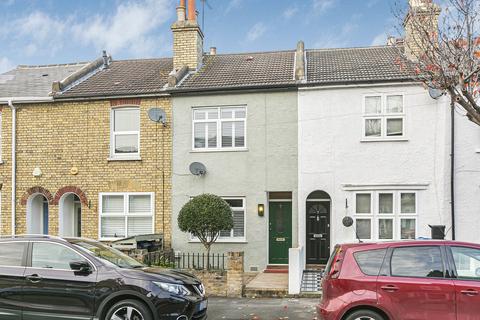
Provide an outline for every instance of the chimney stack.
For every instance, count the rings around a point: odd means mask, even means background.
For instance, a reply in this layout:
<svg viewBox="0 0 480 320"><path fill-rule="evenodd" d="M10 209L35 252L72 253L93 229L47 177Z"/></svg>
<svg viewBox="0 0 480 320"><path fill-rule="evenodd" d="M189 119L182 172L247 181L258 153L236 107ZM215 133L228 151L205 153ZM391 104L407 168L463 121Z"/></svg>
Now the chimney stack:
<svg viewBox="0 0 480 320"><path fill-rule="evenodd" d="M188 9L185 8L186 0L180 0L180 4L177 8L177 20L171 27L173 34L173 57L174 71L177 72L185 66L191 71L200 69L203 59L203 42L204 36L197 21L196 0L188 0Z"/></svg>
<svg viewBox="0 0 480 320"><path fill-rule="evenodd" d="M408 59L413 60L418 60L418 57L422 55L423 52L430 50L430 47L438 40L438 22L441 11L441 8L431 0L409 0L409 10L404 20L405 36L405 53Z"/></svg>
<svg viewBox="0 0 480 320"><path fill-rule="evenodd" d="M305 63L305 46L303 41L300 41L297 43L297 47L295 55L295 80L299 82L305 81L306 80Z"/></svg>
<svg viewBox="0 0 480 320"><path fill-rule="evenodd" d="M217 48L215 47L211 47L210 50L210 55L216 55L217 53Z"/></svg>

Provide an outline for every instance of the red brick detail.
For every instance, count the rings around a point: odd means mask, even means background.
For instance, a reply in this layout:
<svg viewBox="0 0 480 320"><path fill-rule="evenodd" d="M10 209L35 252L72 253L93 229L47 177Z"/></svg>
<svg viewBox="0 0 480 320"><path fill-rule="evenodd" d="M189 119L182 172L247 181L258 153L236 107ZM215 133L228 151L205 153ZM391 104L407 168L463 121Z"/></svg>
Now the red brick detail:
<svg viewBox="0 0 480 320"><path fill-rule="evenodd" d="M67 186L62 188L57 191L54 198L53 199L52 204L57 205L58 205L60 200L62 196L68 193L72 193L77 195L79 197L80 201L83 205L88 206L88 200L85 193L79 188L74 186Z"/></svg>
<svg viewBox="0 0 480 320"><path fill-rule="evenodd" d="M53 197L50 191L40 186L34 186L36 187L29 188L23 195L20 201L21 205L25 206L30 196L36 194L42 194L47 200L49 204L52 204L53 198Z"/></svg>
<svg viewBox="0 0 480 320"><path fill-rule="evenodd" d="M130 99L122 99L110 100L110 103L112 107L125 105L129 105L140 106L141 102L141 99L139 98L132 98Z"/></svg>

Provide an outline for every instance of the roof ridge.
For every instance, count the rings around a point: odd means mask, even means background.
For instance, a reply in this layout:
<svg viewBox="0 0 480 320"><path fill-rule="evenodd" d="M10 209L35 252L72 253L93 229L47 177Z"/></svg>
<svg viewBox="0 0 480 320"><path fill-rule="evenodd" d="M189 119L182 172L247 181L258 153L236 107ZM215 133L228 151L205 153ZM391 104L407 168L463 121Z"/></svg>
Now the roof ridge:
<svg viewBox="0 0 480 320"><path fill-rule="evenodd" d="M18 69L38 69L43 68L60 67L73 66L84 65L90 63L87 61L83 61L85 62L77 62L69 63L57 64L37 65L19 65L15 68Z"/></svg>
<svg viewBox="0 0 480 320"><path fill-rule="evenodd" d="M335 48L318 48L306 49L306 51L314 52L325 51L335 51L362 50L367 50L385 48L395 48L402 47L404 46L390 45L380 45L379 46L375 46L355 47Z"/></svg>
<svg viewBox="0 0 480 320"><path fill-rule="evenodd" d="M265 51L252 52L234 53L218 53L214 55L210 55L209 53L205 53L205 56L232 56L245 55L260 54L279 53L295 53L296 50L292 49L290 50L281 50L275 51L277 50Z"/></svg>
<svg viewBox="0 0 480 320"><path fill-rule="evenodd" d="M146 58L130 59L126 59L112 60L112 63L117 62L129 62L146 61L152 61L167 60L171 60L174 58L172 57L162 57L158 58Z"/></svg>

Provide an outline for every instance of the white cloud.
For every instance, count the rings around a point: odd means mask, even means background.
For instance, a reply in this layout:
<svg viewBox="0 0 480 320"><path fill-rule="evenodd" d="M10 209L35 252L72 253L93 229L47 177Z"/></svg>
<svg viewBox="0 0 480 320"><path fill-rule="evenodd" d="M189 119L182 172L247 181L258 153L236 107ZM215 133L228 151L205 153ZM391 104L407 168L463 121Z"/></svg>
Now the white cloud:
<svg viewBox="0 0 480 320"><path fill-rule="evenodd" d="M374 38L372 41L371 46L378 46L385 45L387 42L388 34L387 36L386 32L383 32L374 37Z"/></svg>
<svg viewBox="0 0 480 320"><path fill-rule="evenodd" d="M107 14L103 15L97 15L80 23L76 23L73 27L73 33L75 38L85 44L90 44L95 46L98 50L105 49L111 53L114 54L126 49L132 53L141 56L153 54L157 50L164 50L163 45L166 43L157 38L158 36L152 34L154 30L169 20L170 15L173 11L173 2L170 0L146 0L141 2L135 1L123 2L117 7L113 16Z"/></svg>
<svg viewBox="0 0 480 320"><path fill-rule="evenodd" d="M241 7L243 3L244 0L230 0L230 1L225 11L226 14L230 13L232 11Z"/></svg>
<svg viewBox="0 0 480 320"><path fill-rule="evenodd" d="M263 36L267 29L264 23L260 22L259 22L252 26L252 28L248 31L247 36L247 40L251 42L252 42L258 39Z"/></svg>
<svg viewBox="0 0 480 320"><path fill-rule="evenodd" d="M14 65L8 58L4 57L0 57L0 74L8 71L14 68Z"/></svg>
<svg viewBox="0 0 480 320"><path fill-rule="evenodd" d="M316 13L320 14L325 12L330 9L335 5L336 1L337 0L313 0L313 8Z"/></svg>
<svg viewBox="0 0 480 320"><path fill-rule="evenodd" d="M285 19L289 19L291 18L298 13L299 9L297 6L292 6L285 9L285 10L282 15Z"/></svg>

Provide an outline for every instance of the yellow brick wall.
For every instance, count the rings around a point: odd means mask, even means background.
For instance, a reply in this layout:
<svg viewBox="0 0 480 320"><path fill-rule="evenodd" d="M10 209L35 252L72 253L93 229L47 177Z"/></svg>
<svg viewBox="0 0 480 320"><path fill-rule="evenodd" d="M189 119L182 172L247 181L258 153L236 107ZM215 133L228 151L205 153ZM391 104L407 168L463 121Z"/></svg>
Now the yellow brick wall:
<svg viewBox="0 0 480 320"><path fill-rule="evenodd" d="M183 22L177 22L172 26L173 36L173 51L174 55L173 57L174 69L178 70L185 65L194 71L202 63L203 53L203 35L197 23L193 23L188 21Z"/></svg>
<svg viewBox="0 0 480 320"><path fill-rule="evenodd" d="M171 157L172 153L171 104L169 97L155 99L142 99L140 105L141 116L140 149L141 161L109 161L110 151L110 124L111 104L109 100L89 102L59 102L20 106L17 112L17 163L16 230L17 234L26 233L26 205L22 204L21 199L29 188L40 186L50 191L53 196L60 189L67 186L75 186L85 193L89 206L82 205L82 236L98 239L98 214L99 192L155 192L155 231L164 233L166 245L171 245ZM2 156L4 163L0 165L0 182L4 184L1 193L1 234L10 234L11 230L11 110L7 107L2 108ZM149 120L147 112L152 107L160 107L166 111L170 123L166 128ZM58 235L59 205L51 204L49 208L49 234ZM33 177L34 167L39 167L43 173L41 177ZM78 168L78 175L70 174L73 167Z"/></svg>

